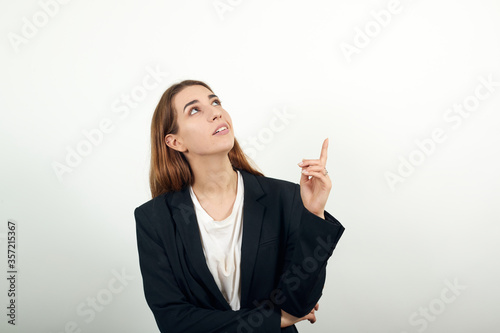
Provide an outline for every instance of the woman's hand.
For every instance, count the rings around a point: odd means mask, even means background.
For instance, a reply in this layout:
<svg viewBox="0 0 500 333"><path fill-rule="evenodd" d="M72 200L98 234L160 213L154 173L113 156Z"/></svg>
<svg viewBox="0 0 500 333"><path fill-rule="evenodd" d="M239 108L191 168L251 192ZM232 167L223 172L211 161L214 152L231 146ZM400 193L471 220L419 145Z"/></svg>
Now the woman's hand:
<svg viewBox="0 0 500 333"><path fill-rule="evenodd" d="M327 159L328 137L323 143L321 153L319 159L304 159L298 164L302 169L302 174L300 180L300 191L303 204L306 209L312 213L324 219L324 209L332 186L331 181L325 169Z"/></svg>
<svg viewBox="0 0 500 333"><path fill-rule="evenodd" d="M312 324L316 322L316 317L314 313L316 311L319 309L319 303L317 303L310 313L305 316L301 318L298 318L289 314L283 310L281 310L281 328L287 327L293 325L298 322L304 320L309 320Z"/></svg>

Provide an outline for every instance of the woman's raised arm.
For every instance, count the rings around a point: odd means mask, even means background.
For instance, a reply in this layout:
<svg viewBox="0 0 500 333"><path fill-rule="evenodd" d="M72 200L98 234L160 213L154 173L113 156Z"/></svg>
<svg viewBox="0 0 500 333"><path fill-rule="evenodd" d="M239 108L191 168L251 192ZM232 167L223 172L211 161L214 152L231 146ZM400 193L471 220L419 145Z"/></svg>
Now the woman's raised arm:
<svg viewBox="0 0 500 333"><path fill-rule="evenodd" d="M299 185L296 184L289 216L285 217L289 220L289 229L287 233L284 270L282 274L278 288L283 292L284 298L281 308L287 313L299 318L306 316L315 306L321 297L326 277L326 265L344 231L344 227L330 214L325 209L324 214L325 220L305 208L302 202Z"/></svg>

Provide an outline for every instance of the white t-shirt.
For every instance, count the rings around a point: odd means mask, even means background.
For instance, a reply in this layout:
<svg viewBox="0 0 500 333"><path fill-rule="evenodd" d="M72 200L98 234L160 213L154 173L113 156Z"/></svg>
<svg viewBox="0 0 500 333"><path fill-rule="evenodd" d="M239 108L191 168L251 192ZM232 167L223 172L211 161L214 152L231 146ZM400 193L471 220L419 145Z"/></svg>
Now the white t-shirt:
<svg viewBox="0 0 500 333"><path fill-rule="evenodd" d="M205 258L209 269L213 276L215 281L223 295L229 304L232 310L240 310L240 289L241 285L240 274L242 230L242 215L244 192L242 174L237 170L238 176L238 181L236 198L230 216L221 221L215 221L203 208L199 202L191 186L189 187L192 200L194 205L200 233Z"/></svg>

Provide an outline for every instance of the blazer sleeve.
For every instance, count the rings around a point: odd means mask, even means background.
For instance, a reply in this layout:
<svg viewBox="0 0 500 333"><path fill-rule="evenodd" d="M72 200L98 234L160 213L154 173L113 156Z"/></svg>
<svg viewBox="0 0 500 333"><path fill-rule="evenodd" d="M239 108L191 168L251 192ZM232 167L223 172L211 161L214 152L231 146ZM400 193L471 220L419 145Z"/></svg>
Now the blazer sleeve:
<svg viewBox="0 0 500 333"><path fill-rule="evenodd" d="M219 333L250 332L280 333L281 313L277 307L271 308L266 304L250 309L241 309L237 311L200 308L190 303L179 287L165 251L154 228L143 210L138 206L134 212L136 223L137 243L139 255L139 261L146 301L152 311L160 331L170 333L183 332L198 333Z"/></svg>
<svg viewBox="0 0 500 333"><path fill-rule="evenodd" d="M328 212L324 210L325 220L307 210L303 204L300 193L300 185L296 184L293 196L291 211L288 218L289 222L287 236L285 255L284 268L278 287L283 293L285 301L281 305L282 309L293 316L302 317L308 314L320 299L326 278L326 265L344 231L344 227Z"/></svg>

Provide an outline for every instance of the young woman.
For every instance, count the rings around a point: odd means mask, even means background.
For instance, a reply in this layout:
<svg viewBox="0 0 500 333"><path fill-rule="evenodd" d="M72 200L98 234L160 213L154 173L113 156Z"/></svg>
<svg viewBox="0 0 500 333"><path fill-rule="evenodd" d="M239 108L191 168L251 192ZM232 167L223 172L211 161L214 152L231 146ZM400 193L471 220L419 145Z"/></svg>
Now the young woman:
<svg viewBox="0 0 500 333"><path fill-rule="evenodd" d="M326 264L344 230L343 226L324 209L331 187L331 182L325 168L327 156L328 138L324 142L319 159L303 159L299 166L302 170L300 185L287 181L266 177L251 166L235 138L232 120L209 85L199 81L187 80L171 86L164 92L154 113L151 126L151 156L150 185L153 198L135 209L140 266L146 300L161 332L205 333L216 332L297 332L294 324L303 320L316 321L315 315L326 277Z"/></svg>

